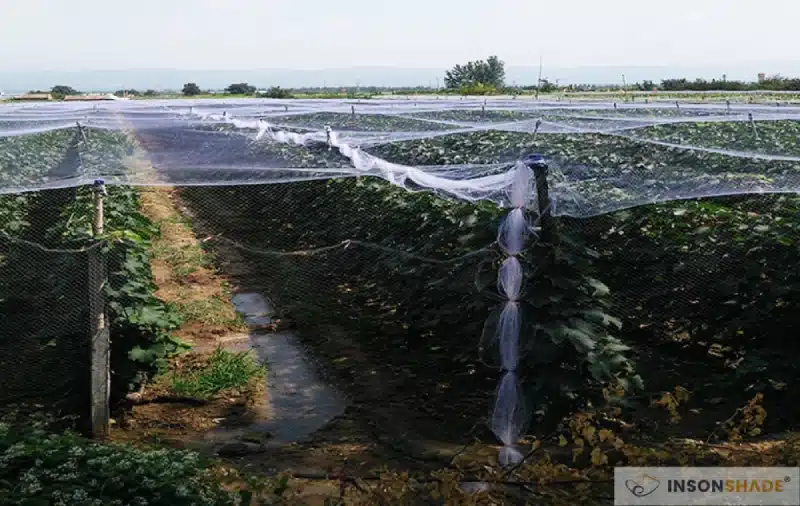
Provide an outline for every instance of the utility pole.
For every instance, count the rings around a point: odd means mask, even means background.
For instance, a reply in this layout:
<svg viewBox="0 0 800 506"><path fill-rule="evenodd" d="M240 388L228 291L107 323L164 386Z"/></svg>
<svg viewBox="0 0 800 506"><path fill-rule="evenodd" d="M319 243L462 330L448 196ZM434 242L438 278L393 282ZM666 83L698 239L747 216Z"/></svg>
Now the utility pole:
<svg viewBox="0 0 800 506"><path fill-rule="evenodd" d="M539 92L541 85L542 80L543 62L543 57L540 55L539 69L537 83L536 88L535 99L538 100L539 98Z"/></svg>

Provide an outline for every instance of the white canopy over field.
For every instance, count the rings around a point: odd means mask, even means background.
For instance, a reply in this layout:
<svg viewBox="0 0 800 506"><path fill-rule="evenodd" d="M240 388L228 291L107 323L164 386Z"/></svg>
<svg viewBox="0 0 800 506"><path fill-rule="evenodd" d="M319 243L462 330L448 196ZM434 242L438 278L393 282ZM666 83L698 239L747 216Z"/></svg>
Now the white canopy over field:
<svg viewBox="0 0 800 506"><path fill-rule="evenodd" d="M521 99L429 99L421 100L271 100L267 99L126 101L94 103L5 104L0 110L0 190L4 193L88 183L100 177L110 184L226 185L271 183L361 175L377 176L410 189L429 189L467 200L487 199L508 204L509 172L517 162L535 152L544 155L553 176L551 187L555 215L588 216L653 202L715 195L796 191L800 166L800 107L781 104L646 102L537 102ZM78 148L82 164L55 174L39 162L62 158L73 145L80 124ZM157 182L151 172L137 171L128 159L138 156L158 170Z"/></svg>

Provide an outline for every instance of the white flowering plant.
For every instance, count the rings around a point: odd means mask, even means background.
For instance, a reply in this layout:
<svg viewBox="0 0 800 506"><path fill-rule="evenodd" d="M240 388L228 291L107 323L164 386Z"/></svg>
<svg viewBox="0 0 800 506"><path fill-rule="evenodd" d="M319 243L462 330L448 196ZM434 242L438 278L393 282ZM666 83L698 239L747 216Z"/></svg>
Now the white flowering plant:
<svg viewBox="0 0 800 506"><path fill-rule="evenodd" d="M241 492L226 489L214 470L213 465L194 452L166 449L145 450L126 446L103 444L87 440L72 432L57 433L52 430L52 420L39 416L23 419L7 416L0 419L0 503L33 506L43 505L62 506L72 505L91 506L146 506L151 505L190 506L222 506L243 504Z"/></svg>

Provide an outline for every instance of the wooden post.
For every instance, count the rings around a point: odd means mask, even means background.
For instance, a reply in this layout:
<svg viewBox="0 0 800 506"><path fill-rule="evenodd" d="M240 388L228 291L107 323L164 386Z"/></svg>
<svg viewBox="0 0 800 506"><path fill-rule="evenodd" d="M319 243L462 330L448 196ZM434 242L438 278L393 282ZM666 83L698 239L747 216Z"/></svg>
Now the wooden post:
<svg viewBox="0 0 800 506"><path fill-rule="evenodd" d="M96 247L89 251L88 265L90 322L91 350L91 434L94 439L104 439L108 436L110 419L110 336L107 323L104 290L107 281L105 255L100 247ZM103 180L95 180L94 185L94 214L92 228L93 236L98 239L104 232L104 198L107 193Z"/></svg>
<svg viewBox="0 0 800 506"><path fill-rule="evenodd" d="M554 228L554 223L552 215L551 202L549 196L549 187L547 179L548 171L548 165L540 155L533 155L526 160L526 164L533 170L537 193L537 198L542 232L541 237L545 243L552 244L555 237Z"/></svg>
<svg viewBox="0 0 800 506"><path fill-rule="evenodd" d="M759 141L759 137L755 121L752 112L750 112L749 114L748 112L748 117L753 133L754 138Z"/></svg>
<svg viewBox="0 0 800 506"><path fill-rule="evenodd" d="M88 140L85 129L83 127L80 122L76 122L77 128L82 140L84 143L88 143Z"/></svg>
<svg viewBox="0 0 800 506"><path fill-rule="evenodd" d="M535 143L537 136L539 130L542 124L542 120L541 118L536 121L534 130L532 142Z"/></svg>

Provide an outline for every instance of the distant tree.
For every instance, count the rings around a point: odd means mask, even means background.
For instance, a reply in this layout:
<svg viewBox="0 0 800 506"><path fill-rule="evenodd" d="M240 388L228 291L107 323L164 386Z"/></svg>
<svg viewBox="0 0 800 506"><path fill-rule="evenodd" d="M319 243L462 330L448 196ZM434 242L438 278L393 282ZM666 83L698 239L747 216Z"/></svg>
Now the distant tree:
<svg viewBox="0 0 800 506"><path fill-rule="evenodd" d="M540 83L539 87L539 91L543 93L548 93L552 92L556 90L556 86L545 78L543 78Z"/></svg>
<svg viewBox="0 0 800 506"><path fill-rule="evenodd" d="M444 81L447 88L451 90L474 87L481 85L498 89L504 88L505 83L505 73L504 62L499 60L498 56L491 56L486 60L471 61L464 65L457 64L450 70L446 72Z"/></svg>
<svg viewBox="0 0 800 506"><path fill-rule="evenodd" d="M201 94L202 91L196 83L191 82L184 85L182 90L182 94L186 96L193 96Z"/></svg>
<svg viewBox="0 0 800 506"><path fill-rule="evenodd" d="M143 96L147 97L151 97L159 95L157 91L152 89L147 89L143 94Z"/></svg>
<svg viewBox="0 0 800 506"><path fill-rule="evenodd" d="M778 75L773 76L769 76L762 81L756 84L757 88L760 89L775 91L800 91L800 78L795 78L791 79Z"/></svg>
<svg viewBox="0 0 800 506"><path fill-rule="evenodd" d="M225 89L226 93L232 94L243 95L253 95L256 91L256 87L252 86L247 83L235 83L230 85Z"/></svg>
<svg viewBox="0 0 800 506"><path fill-rule="evenodd" d="M259 97L267 98L280 99L284 99L293 98L290 90L284 89L280 87L272 87L264 93L260 93Z"/></svg>
<svg viewBox="0 0 800 506"><path fill-rule="evenodd" d="M489 95L493 94L499 90L493 86L479 83L472 85L465 85L459 88L458 92L463 95L469 95L478 96Z"/></svg>
<svg viewBox="0 0 800 506"><path fill-rule="evenodd" d="M113 94L118 97L131 96L140 96L141 94L138 90L132 89L129 89L125 90L118 90Z"/></svg>
<svg viewBox="0 0 800 506"><path fill-rule="evenodd" d="M655 84L652 80L645 80L640 83L636 83L637 90L642 91L651 91L655 88L657 88Z"/></svg>
<svg viewBox="0 0 800 506"><path fill-rule="evenodd" d="M73 88L69 86L63 85L57 85L52 88L50 92L54 97L58 98L62 98L68 95L76 95L80 93Z"/></svg>

